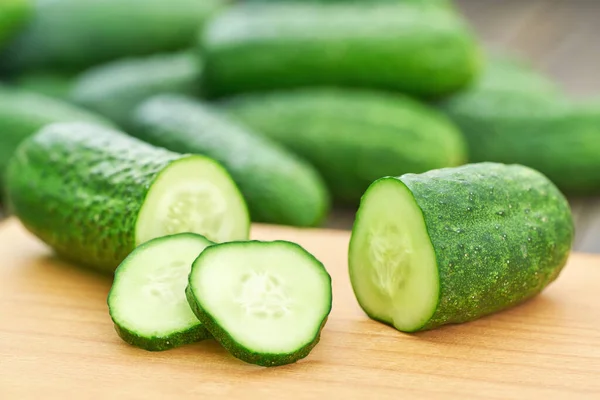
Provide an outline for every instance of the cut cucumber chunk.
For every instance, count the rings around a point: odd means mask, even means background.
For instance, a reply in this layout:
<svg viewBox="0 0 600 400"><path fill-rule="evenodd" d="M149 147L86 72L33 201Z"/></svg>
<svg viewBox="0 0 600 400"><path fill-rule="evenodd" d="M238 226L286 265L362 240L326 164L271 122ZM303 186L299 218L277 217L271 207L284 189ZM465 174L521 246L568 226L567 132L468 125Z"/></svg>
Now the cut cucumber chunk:
<svg viewBox="0 0 600 400"><path fill-rule="evenodd" d="M523 166L492 163L479 163L453 168L433 170L423 174L405 174L398 178L387 177L374 181L361 200L349 247L349 275L358 303L371 318L393 326L400 331L410 332L435 328L446 324L467 322L509 308L538 294L559 275L569 255L574 234L573 223L568 202L554 184L539 172Z"/></svg>
<svg viewBox="0 0 600 400"><path fill-rule="evenodd" d="M188 278L192 263L204 249L213 243L201 235L189 233L182 233L151 240L135 249L116 269L113 284L107 299L110 314L118 334L126 343L151 351L160 351L199 341L211 336L191 310L185 295Z"/></svg>
<svg viewBox="0 0 600 400"><path fill-rule="evenodd" d="M292 363L306 357L319 341L321 332L331 310L332 300L331 278L322 264L299 245L284 241L265 242L250 241L225 243L212 246L204 251L193 264L186 293L188 301L194 312L218 342L236 357L246 362L266 366L274 366Z"/></svg>

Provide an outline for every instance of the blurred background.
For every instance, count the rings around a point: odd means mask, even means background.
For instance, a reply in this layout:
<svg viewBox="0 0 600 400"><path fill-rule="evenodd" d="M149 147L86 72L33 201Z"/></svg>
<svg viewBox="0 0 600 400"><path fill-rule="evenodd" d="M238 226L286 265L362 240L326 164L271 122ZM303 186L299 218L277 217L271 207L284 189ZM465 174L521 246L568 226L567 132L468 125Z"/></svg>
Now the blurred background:
<svg viewBox="0 0 600 400"><path fill-rule="evenodd" d="M586 0L454 0L457 11L464 16L476 33L481 45L490 52L512 54L528 62L534 69L557 83L566 97L571 97L577 101L592 97L600 99L600 24L600 2ZM576 250L587 252L600 252L600 187L584 193L567 193L575 214L577 229ZM8 84L21 84L28 90L49 93L66 101L72 100L65 94L67 90L52 77L47 80L46 71L30 80L21 79L14 71L5 75ZM354 218L355 207L336 205L321 226L337 229L351 229ZM29 54L22 48L10 46L4 58L0 60L0 69L10 70L11 58L32 60L36 62L44 58ZM598 127L591 143L597 146L600 141L600 117ZM591 163L600 167L600 152L591 155ZM175 29L166 22L165 26L157 24L155 30ZM60 46L60 41L48 41L49 46ZM123 32L127 32L127 27L117 27ZM66 21L64 26L77 26ZM0 22L8 16L0 14ZM600 177L600 168L596 168L596 175ZM50 5L50 0L39 0ZM172 35L166 41L177 39ZM70 55L74 60L77 56ZM572 133L564 132L567 136Z"/></svg>

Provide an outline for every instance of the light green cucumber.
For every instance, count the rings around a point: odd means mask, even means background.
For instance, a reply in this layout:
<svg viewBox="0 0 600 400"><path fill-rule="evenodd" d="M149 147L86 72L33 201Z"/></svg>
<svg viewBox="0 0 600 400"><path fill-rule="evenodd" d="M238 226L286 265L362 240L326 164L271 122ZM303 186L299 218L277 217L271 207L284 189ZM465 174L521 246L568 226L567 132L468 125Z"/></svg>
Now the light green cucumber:
<svg viewBox="0 0 600 400"><path fill-rule="evenodd" d="M32 5L33 0L2 0L0 3L0 50L2 50L6 44L28 21L31 15L33 6Z"/></svg>
<svg viewBox="0 0 600 400"><path fill-rule="evenodd" d="M94 111L111 119L121 126L126 128L133 111L140 103L154 95L165 93L176 93L194 95L199 92L199 84L202 67L201 59L191 52L158 54L142 57L132 57L100 65L86 71L76 78L69 98L75 103Z"/></svg>
<svg viewBox="0 0 600 400"><path fill-rule="evenodd" d="M310 165L282 147L230 119L210 104L181 95L160 95L147 100L135 111L132 122L131 134L154 145L160 146L176 152L202 154L213 158L220 162L230 173L242 192L248 204L253 221L300 226L312 226L321 224L329 208L329 199L326 187L318 173Z"/></svg>
<svg viewBox="0 0 600 400"><path fill-rule="evenodd" d="M435 170L425 173L381 178L372 184L363 197L353 229L349 250L349 274L355 295L362 308L371 318L393 326L400 331L411 332L436 328L446 324L467 322L509 308L535 296L558 277L570 253L574 231L570 208L564 196L545 176L527 166L479 163L459 167Z"/></svg>
<svg viewBox="0 0 600 400"><path fill-rule="evenodd" d="M4 186L4 174L11 156L21 142L47 124L58 122L87 122L109 126L113 125L109 120L65 102L36 93L16 88L0 85L0 192Z"/></svg>
<svg viewBox="0 0 600 400"><path fill-rule="evenodd" d="M162 351L209 338L211 335L193 313L186 299L185 291L192 264L205 248L214 244L200 235L187 232L153 239L136 248L116 269L112 286L107 299L110 315L119 336L127 343L151 351Z"/></svg>
<svg viewBox="0 0 600 400"><path fill-rule="evenodd" d="M462 17L450 7L424 2L257 2L235 5L212 19L201 36L199 48L206 60L203 89L207 96L217 97L243 92L323 85L333 86L371 87L399 91L421 97L435 97L452 93L468 85L479 73L482 57L475 37Z"/></svg>
<svg viewBox="0 0 600 400"><path fill-rule="evenodd" d="M256 132L283 145L312 163L324 177L337 203L357 205L362 194L371 183L382 176L424 172L431 169L460 165L466 162L466 145L460 132L446 117L433 108L402 95L363 90L321 88L312 88L257 94L240 95L223 101L222 106L227 113Z"/></svg>
<svg viewBox="0 0 600 400"><path fill-rule="evenodd" d="M318 343L332 306L332 284L330 275L317 259L297 244L285 241L264 242L251 241L247 242L233 242L215 245L206 249L193 264L186 293L190 305L196 315L216 340L234 356L246 362L269 367L293 363L307 356Z"/></svg>
<svg viewBox="0 0 600 400"><path fill-rule="evenodd" d="M118 131L96 125L83 123L55 123L47 126L21 144L9 164L7 177L8 199L10 208L27 229L53 248L59 255L80 265L92 267L102 271L111 272L139 245L157 237L186 232L201 234L214 242L247 239L250 225L246 206L238 189L226 171L213 159L196 155L182 155L149 145Z"/></svg>
<svg viewBox="0 0 600 400"><path fill-rule="evenodd" d="M79 71L90 66L122 57L172 51L186 48L192 45L195 37L206 21L221 9L226 2L220 0L36 0L33 17L23 32L15 38L2 62L12 70L27 70L45 68Z"/></svg>

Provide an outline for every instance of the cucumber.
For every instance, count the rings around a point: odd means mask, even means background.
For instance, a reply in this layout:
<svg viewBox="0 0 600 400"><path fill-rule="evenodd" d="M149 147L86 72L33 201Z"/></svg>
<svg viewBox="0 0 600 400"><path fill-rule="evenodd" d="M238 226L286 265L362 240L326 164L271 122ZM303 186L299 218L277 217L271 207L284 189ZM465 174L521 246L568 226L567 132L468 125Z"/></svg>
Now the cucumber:
<svg viewBox="0 0 600 400"><path fill-rule="evenodd" d="M459 165L466 162L466 145L459 131L446 117L436 110L400 94L382 93L365 90L312 88L257 94L240 95L221 102L223 108L227 113L255 131L284 145L313 164L325 179L337 203L357 205L366 188L375 180L383 176L423 172L432 169Z"/></svg>
<svg viewBox="0 0 600 400"><path fill-rule="evenodd" d="M600 192L600 107L595 111L591 108L561 97L514 91L494 91L473 89L444 101L438 105L461 129L467 142L470 162L490 161L510 164L514 163L529 166L541 172L553 181L567 195L592 195Z"/></svg>
<svg viewBox="0 0 600 400"><path fill-rule="evenodd" d="M221 0L60 0L36 0L34 14L25 31L18 35L8 49L3 63L13 70L25 70L45 68L79 71L90 66L123 57L173 51L193 46L194 38L207 20L224 6L225 1Z"/></svg>
<svg viewBox="0 0 600 400"><path fill-rule="evenodd" d="M191 310L185 295L187 280L192 264L205 248L213 244L203 236L190 233L182 233L153 239L136 248L116 269L113 282L107 300L110 315L118 334L125 342L149 351L162 351L212 337Z"/></svg>
<svg viewBox="0 0 600 400"><path fill-rule="evenodd" d="M526 94L539 94L543 96L557 96L561 95L561 91L557 83L548 76L539 71L528 62L518 57L505 54L491 54L481 75L475 80L471 86L470 90L491 91L497 91L522 92Z"/></svg>
<svg viewBox="0 0 600 400"><path fill-rule="evenodd" d="M96 125L83 123L55 123L47 126L21 144L9 163L7 183L9 206L27 229L53 248L59 255L80 265L111 273L139 245L157 237L184 232L198 233L215 242L247 239L249 232L249 220L246 206L237 188L225 170L214 160L202 156L182 155L149 145L118 131Z"/></svg>
<svg viewBox="0 0 600 400"><path fill-rule="evenodd" d="M32 0L2 0L0 3L0 50L3 49L7 42L24 26L31 16L33 7L32 4Z"/></svg>
<svg viewBox="0 0 600 400"><path fill-rule="evenodd" d="M45 125L56 122L87 122L109 126L113 125L110 121L102 117L64 102L35 93L15 88L0 85L0 188L3 193L4 185L4 176L10 158L20 143Z"/></svg>
<svg viewBox="0 0 600 400"><path fill-rule="evenodd" d="M272 141L262 137L229 119L211 105L180 95L160 95L147 100L135 111L132 123L131 134L154 145L160 146L176 152L202 154L213 158L222 163L232 176L245 197L249 207L253 221L300 226L312 226L320 224L329 210L329 198L325 186L317 172L308 164Z"/></svg>
<svg viewBox="0 0 600 400"><path fill-rule="evenodd" d="M288 2L237 4L212 19L200 39L200 49L206 60L203 89L207 97L219 97L236 93L318 85L371 87L401 91L415 96L434 97L454 92L466 86L478 75L482 58L475 37L463 19L451 7L415 2L316 3Z"/></svg>
<svg viewBox="0 0 600 400"><path fill-rule="evenodd" d="M192 95L199 93L198 85L202 68L201 60L193 52L181 52L177 53L159 54L142 57L133 57L115 61L89 69L76 78L70 97L73 102L94 111L111 119L121 126L126 128L133 111L140 103L154 95L165 93L178 93Z"/></svg>
<svg viewBox="0 0 600 400"><path fill-rule="evenodd" d="M407 174L400 177L384 177L373 183L363 197L353 229L349 249L349 274L355 295L362 308L371 318L390 325L403 332L411 332L436 328L446 324L467 322L508 308L535 296L558 277L566 262L572 245L574 230L570 208L564 196L545 176L528 167L493 163L478 163L452 168L439 169L422 174Z"/></svg>
<svg viewBox="0 0 600 400"><path fill-rule="evenodd" d="M322 264L303 248L294 243L283 241L265 242L252 241L218 244L207 248L193 263L186 292L189 304L196 315L216 340L234 356L243 361L263 366L275 366L293 363L307 356L320 340L321 331L326 323L332 304L332 285L330 276Z"/></svg>
<svg viewBox="0 0 600 400"><path fill-rule="evenodd" d="M22 90L38 93L49 97L58 99L69 102L69 94L72 89L73 81L73 77L69 74L65 74L57 72L47 71L33 71L18 75L12 81L13 85Z"/></svg>

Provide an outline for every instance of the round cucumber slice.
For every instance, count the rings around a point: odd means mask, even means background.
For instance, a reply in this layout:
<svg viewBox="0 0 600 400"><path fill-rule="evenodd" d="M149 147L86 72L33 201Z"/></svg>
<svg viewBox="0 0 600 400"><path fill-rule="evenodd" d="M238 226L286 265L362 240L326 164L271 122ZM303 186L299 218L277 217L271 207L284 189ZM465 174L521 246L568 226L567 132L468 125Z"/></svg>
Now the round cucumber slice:
<svg viewBox="0 0 600 400"><path fill-rule="evenodd" d="M110 314L118 334L126 343L151 351L161 351L209 338L210 335L192 311L186 299L185 290L192 263L204 249L213 243L200 235L189 233L182 233L151 240L135 249L116 269L113 283L107 299Z"/></svg>
<svg viewBox="0 0 600 400"><path fill-rule="evenodd" d="M439 296L439 281L435 253L427 231L422 212L409 189L397 178L382 178L371 185L363 197L354 227L349 249L349 273L354 292L361 307L371 318L392 325L401 331L415 331L422 327L430 318L436 310Z"/></svg>
<svg viewBox="0 0 600 400"><path fill-rule="evenodd" d="M186 293L190 306L215 339L233 355L246 362L266 366L276 366L295 362L307 356L319 341L321 332L331 310L332 300L332 289L331 278L322 264L299 245L284 241L265 242L251 241L219 244L207 248L193 264Z"/></svg>
<svg viewBox="0 0 600 400"><path fill-rule="evenodd" d="M158 237L184 232L192 232L200 234L215 242L248 239L250 225L250 218L246 204L239 190L227 172L215 161L204 156L194 155L173 162L161 171L151 186L139 213L136 225L136 245Z"/></svg>

